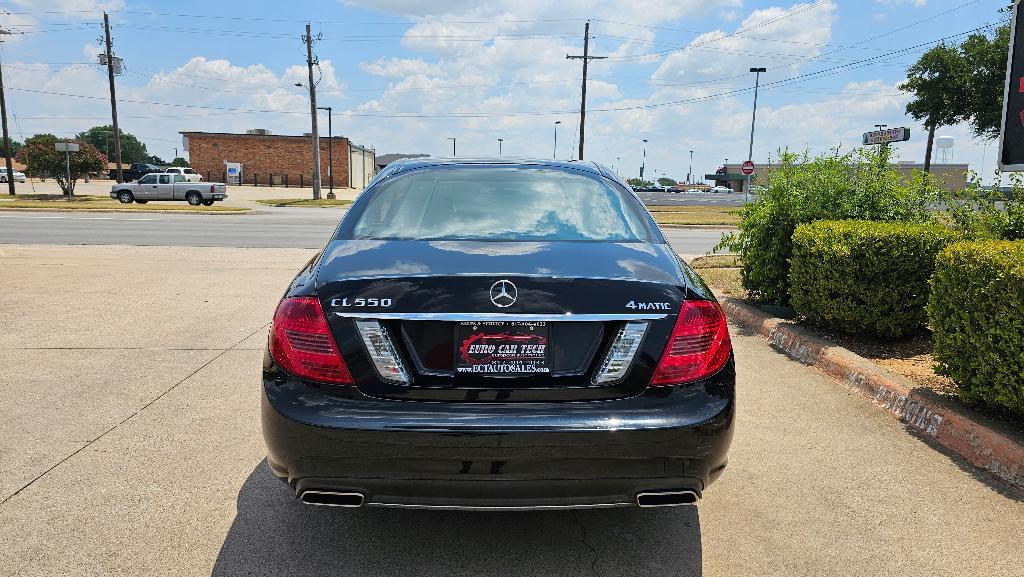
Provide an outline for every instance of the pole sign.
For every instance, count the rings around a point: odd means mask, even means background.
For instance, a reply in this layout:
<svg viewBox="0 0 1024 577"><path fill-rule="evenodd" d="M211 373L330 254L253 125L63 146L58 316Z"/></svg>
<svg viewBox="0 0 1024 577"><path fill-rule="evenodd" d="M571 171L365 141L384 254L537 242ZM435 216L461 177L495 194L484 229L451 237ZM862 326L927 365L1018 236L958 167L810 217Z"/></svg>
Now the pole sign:
<svg viewBox="0 0 1024 577"><path fill-rule="evenodd" d="M878 130L864 133L863 136L863 143L865 146L870 145L877 145L908 141L910 138L910 129L905 127Z"/></svg>
<svg viewBox="0 0 1024 577"><path fill-rule="evenodd" d="M755 170L755 164L749 160L744 162L741 168L742 173L747 176L752 175Z"/></svg>
<svg viewBox="0 0 1024 577"><path fill-rule="evenodd" d="M80 146L78 143L60 142L56 142L55 145L55 150L59 152L64 152L68 153L73 152L80 152Z"/></svg>
<svg viewBox="0 0 1024 577"><path fill-rule="evenodd" d="M1001 129L999 167L1005 171L1024 171L1024 24L1018 0L1014 7L1004 93L1003 115Z"/></svg>

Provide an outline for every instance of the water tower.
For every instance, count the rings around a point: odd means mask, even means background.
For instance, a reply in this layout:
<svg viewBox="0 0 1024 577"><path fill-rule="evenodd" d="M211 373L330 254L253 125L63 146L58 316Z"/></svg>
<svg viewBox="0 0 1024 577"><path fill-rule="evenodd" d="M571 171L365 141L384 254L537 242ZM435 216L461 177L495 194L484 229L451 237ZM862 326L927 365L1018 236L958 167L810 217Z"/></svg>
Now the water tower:
<svg viewBox="0 0 1024 577"><path fill-rule="evenodd" d="M955 142L954 136L940 136L936 138L936 145L939 149L940 153L940 164L948 164L952 161L953 155L953 149Z"/></svg>

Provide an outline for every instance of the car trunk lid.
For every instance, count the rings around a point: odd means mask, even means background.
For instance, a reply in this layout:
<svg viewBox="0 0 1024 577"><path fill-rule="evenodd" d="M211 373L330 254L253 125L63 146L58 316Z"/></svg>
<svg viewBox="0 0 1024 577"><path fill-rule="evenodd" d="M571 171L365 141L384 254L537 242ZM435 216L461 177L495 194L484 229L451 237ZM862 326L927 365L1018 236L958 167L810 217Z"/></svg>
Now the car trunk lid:
<svg viewBox="0 0 1024 577"><path fill-rule="evenodd" d="M579 400L615 398L639 393L646 386L687 289L674 254L667 246L642 243L389 241L334 241L326 248L317 277L317 291L333 332L360 390L367 395L414 400L483 401ZM595 376L625 327L631 323L643 323L643 345L634 350L627 375L612 382L595 384ZM406 383L383 375L367 330L374 331L375 340L383 334L406 373Z"/></svg>

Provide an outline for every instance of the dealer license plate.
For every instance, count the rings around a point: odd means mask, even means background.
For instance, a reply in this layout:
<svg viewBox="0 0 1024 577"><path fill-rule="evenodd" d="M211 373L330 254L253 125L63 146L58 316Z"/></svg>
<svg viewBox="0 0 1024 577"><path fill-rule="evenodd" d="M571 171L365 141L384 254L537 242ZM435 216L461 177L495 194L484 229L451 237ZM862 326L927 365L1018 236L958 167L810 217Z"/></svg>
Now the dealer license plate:
<svg viewBox="0 0 1024 577"><path fill-rule="evenodd" d="M502 374L508 375L542 373L550 373L549 325L545 322L495 321L481 322L458 322L455 329L455 365L457 373L471 373L497 375Z"/></svg>

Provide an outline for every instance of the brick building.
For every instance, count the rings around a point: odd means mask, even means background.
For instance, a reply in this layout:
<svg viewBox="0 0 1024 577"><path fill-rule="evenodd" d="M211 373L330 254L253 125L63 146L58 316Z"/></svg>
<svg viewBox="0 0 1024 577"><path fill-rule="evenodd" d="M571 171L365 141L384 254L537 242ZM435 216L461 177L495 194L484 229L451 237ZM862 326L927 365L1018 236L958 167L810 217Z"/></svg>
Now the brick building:
<svg viewBox="0 0 1024 577"><path fill-rule="evenodd" d="M241 179L245 184L303 186L311 186L312 166L311 136L274 135L265 130L253 129L244 134L182 131L184 149L188 152L190 165L206 178L216 181L227 181L227 163L241 163ZM329 186L330 148L333 152L334 188L350 187L361 189L373 177L374 155L371 149L351 144L346 137L335 136L330 144L327 137L320 137L321 181L324 188Z"/></svg>

